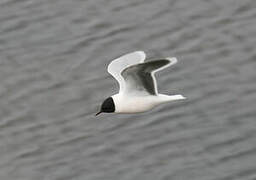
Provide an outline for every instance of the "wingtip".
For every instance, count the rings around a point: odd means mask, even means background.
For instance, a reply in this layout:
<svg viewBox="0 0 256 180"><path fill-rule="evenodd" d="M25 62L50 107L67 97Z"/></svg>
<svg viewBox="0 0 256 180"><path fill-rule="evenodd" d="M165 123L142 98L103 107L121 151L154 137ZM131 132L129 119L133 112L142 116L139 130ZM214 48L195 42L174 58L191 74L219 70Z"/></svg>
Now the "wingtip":
<svg viewBox="0 0 256 180"><path fill-rule="evenodd" d="M141 59L140 63L144 62L144 61L146 57L146 55L144 51L140 50L133 52L136 53L140 54L141 58Z"/></svg>
<svg viewBox="0 0 256 180"><path fill-rule="evenodd" d="M145 58L146 56L145 52L141 50L137 50L139 51L134 51L138 53Z"/></svg>
<svg viewBox="0 0 256 180"><path fill-rule="evenodd" d="M166 59L170 61L170 65L176 64L178 60L177 59L176 57L166 57Z"/></svg>

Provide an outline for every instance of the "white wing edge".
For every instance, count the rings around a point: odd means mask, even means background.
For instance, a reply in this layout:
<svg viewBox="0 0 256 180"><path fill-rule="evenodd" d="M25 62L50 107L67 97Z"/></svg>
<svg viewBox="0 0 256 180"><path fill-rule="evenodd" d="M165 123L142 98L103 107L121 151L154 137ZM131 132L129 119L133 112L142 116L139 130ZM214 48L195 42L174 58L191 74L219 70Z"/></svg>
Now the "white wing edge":
<svg viewBox="0 0 256 180"><path fill-rule="evenodd" d="M169 66L171 66L177 63L178 61L176 57L166 57L168 58L164 58L170 61L171 62L167 65L162 68L165 68ZM178 95L174 95L168 96L174 100L183 100L188 98L180 94L176 94Z"/></svg>
<svg viewBox="0 0 256 180"><path fill-rule="evenodd" d="M115 61L120 59L129 55L135 54L139 54L141 57L140 62L144 62L144 61L146 57L146 55L144 51L133 51L135 52L128 53L120 56L114 59L110 62L108 66L108 71L110 66L114 61Z"/></svg>
<svg viewBox="0 0 256 180"><path fill-rule="evenodd" d="M144 62L145 58L146 60L146 55L144 51L136 51L132 53L136 53L140 54L141 58L140 63Z"/></svg>
<svg viewBox="0 0 256 180"><path fill-rule="evenodd" d="M171 62L167 65L170 66L171 66L177 63L178 61L176 57L166 57L165 59L169 60Z"/></svg>
<svg viewBox="0 0 256 180"><path fill-rule="evenodd" d="M146 55L144 51L133 51L135 52L128 53L121 56L111 61L107 68L108 73L109 73L118 81L119 85L119 92L123 91L125 84L123 77L121 75L122 70L132 65L136 64L143 63L146 58ZM122 68L114 70L115 69L113 69L115 62L117 66L118 64L118 62L122 63L122 58L123 60L128 57L127 56L135 54L136 54L140 56L140 57L137 61L131 62L125 65L122 65Z"/></svg>
<svg viewBox="0 0 256 180"><path fill-rule="evenodd" d="M158 94L157 83L156 79L155 78L155 74L154 76L155 72L156 72L160 71L164 69L177 63L177 58L175 57L165 57L167 58L163 58L170 61L171 62L166 65L158 69L155 69L157 70L151 72L151 75L154 83L154 87L156 94Z"/></svg>
<svg viewBox="0 0 256 180"><path fill-rule="evenodd" d="M141 56L140 59L139 63L143 63L146 58L146 55L144 51L133 51L135 52L128 53L121 56L115 59L110 62L107 68L107 71L112 75L113 75L111 71L111 65L117 61L115 60L120 60L122 57L133 54L137 53L138 54Z"/></svg>
<svg viewBox="0 0 256 180"><path fill-rule="evenodd" d="M160 71L164 69L177 63L177 58L175 57L165 57L167 58L162 58L168 60L171 62L166 65L160 68L155 70L156 71L151 72L154 73Z"/></svg>

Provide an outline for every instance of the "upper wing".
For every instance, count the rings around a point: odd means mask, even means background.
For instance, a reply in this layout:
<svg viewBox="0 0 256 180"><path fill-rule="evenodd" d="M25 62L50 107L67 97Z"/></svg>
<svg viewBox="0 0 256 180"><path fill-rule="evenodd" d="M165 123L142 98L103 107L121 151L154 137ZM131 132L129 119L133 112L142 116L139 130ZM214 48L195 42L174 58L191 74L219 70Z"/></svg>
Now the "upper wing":
<svg viewBox="0 0 256 180"><path fill-rule="evenodd" d="M157 84L154 75L154 73L167 67L176 63L178 59L174 58L164 58L166 59L162 59L148 62L135 65L128 67L122 71L122 75L125 81L125 88L124 92L128 94L144 94L157 95L158 93L157 88Z"/></svg>
<svg viewBox="0 0 256 180"><path fill-rule="evenodd" d="M126 68L130 66L144 62L144 61L146 57L145 53L142 51L136 51L122 56L112 61L108 66L108 71L118 82L120 87L119 92L123 91L125 88L125 82L122 76L121 77L121 72Z"/></svg>

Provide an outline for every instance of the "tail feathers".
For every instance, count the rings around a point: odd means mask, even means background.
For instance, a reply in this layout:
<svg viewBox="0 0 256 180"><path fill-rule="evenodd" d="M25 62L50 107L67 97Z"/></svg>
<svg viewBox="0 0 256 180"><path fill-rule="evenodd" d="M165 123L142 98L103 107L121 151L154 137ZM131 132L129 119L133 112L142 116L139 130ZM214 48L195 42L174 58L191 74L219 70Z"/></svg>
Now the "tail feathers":
<svg viewBox="0 0 256 180"><path fill-rule="evenodd" d="M179 94L180 95L168 95L160 94L159 96L163 98L161 99L165 102L173 101L178 100L183 100L187 98L185 97L184 96Z"/></svg>
<svg viewBox="0 0 256 180"><path fill-rule="evenodd" d="M171 101L178 100L183 100L187 98L185 97L184 96L179 94L180 95L175 95L167 96L170 98L167 98Z"/></svg>

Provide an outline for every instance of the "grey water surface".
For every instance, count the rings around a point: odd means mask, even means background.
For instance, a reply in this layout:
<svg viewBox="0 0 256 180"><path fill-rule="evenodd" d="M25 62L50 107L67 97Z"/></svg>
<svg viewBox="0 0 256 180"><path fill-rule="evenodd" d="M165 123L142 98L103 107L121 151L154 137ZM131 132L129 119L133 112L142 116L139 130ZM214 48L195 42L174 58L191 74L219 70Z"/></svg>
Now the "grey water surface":
<svg viewBox="0 0 256 180"><path fill-rule="evenodd" d="M154 0L0 0L0 180L159 180L256 180L256 0L250 0ZM189 98L184 101L174 102L160 106L147 113L124 115L103 114L97 117L94 116L103 100L118 91L117 82L108 74L106 69L109 62L116 57L137 50L144 50L150 59L169 56L174 56L178 58L177 64L157 74L159 92L169 94L182 94Z"/></svg>

